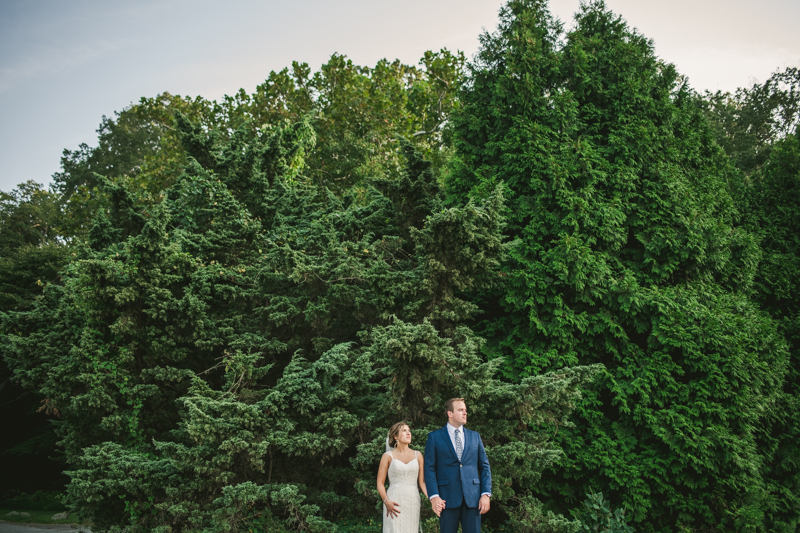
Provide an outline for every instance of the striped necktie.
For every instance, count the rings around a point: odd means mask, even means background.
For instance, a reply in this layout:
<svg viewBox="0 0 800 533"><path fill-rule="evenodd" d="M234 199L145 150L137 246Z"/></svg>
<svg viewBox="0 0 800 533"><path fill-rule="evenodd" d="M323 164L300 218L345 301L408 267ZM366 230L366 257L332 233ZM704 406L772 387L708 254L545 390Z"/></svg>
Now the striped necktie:
<svg viewBox="0 0 800 533"><path fill-rule="evenodd" d="M460 462L462 455L463 451L463 447L461 438L460 433L460 429L456 429L455 432L455 443L456 453L459 460Z"/></svg>

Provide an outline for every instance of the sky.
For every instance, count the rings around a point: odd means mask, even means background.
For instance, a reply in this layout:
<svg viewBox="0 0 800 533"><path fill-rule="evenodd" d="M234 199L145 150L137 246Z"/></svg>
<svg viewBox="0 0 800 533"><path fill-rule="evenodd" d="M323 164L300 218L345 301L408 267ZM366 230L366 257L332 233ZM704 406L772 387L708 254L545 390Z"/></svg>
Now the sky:
<svg viewBox="0 0 800 533"><path fill-rule="evenodd" d="M415 65L426 50L463 50L469 58L477 51L480 32L495 29L502 0L291 0L114 0L0 0L0 190L7 191L28 179L47 184L59 169L63 149L76 149L81 142L96 146L96 130L103 115L109 116L144 97L151 97L163 92L216 99L244 88L251 93L273 70L279 70L297 60L316 69L334 53L344 54L358 64L371 66L384 57ZM676 65L695 90L728 91L767 79L772 72L789 66L800 67L800 35L795 26L800 17L800 0L606 0L607 5L653 42L657 56ZM580 0L550 0L550 11L569 28Z"/></svg>

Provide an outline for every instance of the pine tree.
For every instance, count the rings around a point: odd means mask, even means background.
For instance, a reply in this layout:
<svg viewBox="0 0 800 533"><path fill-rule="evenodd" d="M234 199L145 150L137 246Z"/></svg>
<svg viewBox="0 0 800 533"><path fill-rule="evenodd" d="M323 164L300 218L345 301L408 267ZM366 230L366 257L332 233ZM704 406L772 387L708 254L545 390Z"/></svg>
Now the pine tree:
<svg viewBox="0 0 800 533"><path fill-rule="evenodd" d="M800 410L800 306L796 298L800 288L800 143L796 134L788 134L768 148L768 157L761 168L752 173L745 186L742 203L747 216L747 226L759 236L763 255L755 280L755 298L765 310L773 316L789 344L790 352L789 372L771 424L759 445L764 450L770 452L771 459L765 468L770 490L776 497L766 512L769 531L794 531L800 524L800 451L796 444L800 438L800 421L797 415Z"/></svg>
<svg viewBox="0 0 800 533"><path fill-rule="evenodd" d="M504 286L484 293L479 300L492 314L476 327L488 339L487 352L504 361L508 377L533 375L564 366L602 362L607 373L578 408L577 427L557 433L567 455L534 492L563 512L585 493L602 491L624 506L642 531L764 528L764 513L775 500L763 473L770 456L758 444L780 414L781 388L787 372L787 347L775 324L750 298L760 254L755 236L740 226L727 181L730 166L695 104L690 90L673 66L656 58L651 43L598 1L582 5L573 29L565 34L540 0L511 0L502 11L498 32L484 35L453 124L457 161L447 189L451 201L483 197L501 181L509 189L507 234L518 241L504 265Z"/></svg>
<svg viewBox="0 0 800 533"><path fill-rule="evenodd" d="M177 117L189 163L174 185L165 191L159 204L139 203L123 184L97 177L112 205L96 218L88 240L31 311L4 316L4 354L22 383L46 396L48 407L62 416L58 429L71 477L68 493L72 508L99 528L126 527L134 531L246 531L257 528L335 531L332 519L344 513L378 516L374 479L387 428L399 419L408 421L421 448L427 431L443 425L442 406L448 397L466 397L474 417L470 424L482 433L492 463L497 499L514 521L552 524L552 531L574 532L578 523L546 512L528 493L546 467L562 456L551 442L551 428L565 427L584 386L600 371L596 365L561 369L510 383L497 378L499 361L487 362L481 354L482 341L463 325L478 311L465 294L497 284L497 270L508 247L502 237L503 190L494 190L483 200L444 208L435 172L406 142L407 165L400 183L411 196L387 180L375 180L375 186L338 197L302 178L305 157L314 150L315 132L307 122L278 124L255 130L246 125L231 135L200 128L182 115Z"/></svg>

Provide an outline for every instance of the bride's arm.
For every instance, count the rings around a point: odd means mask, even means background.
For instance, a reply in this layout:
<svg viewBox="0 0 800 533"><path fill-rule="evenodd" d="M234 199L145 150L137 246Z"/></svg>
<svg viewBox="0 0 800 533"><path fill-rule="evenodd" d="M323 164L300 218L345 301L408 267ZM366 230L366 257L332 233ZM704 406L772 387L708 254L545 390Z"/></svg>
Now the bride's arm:
<svg viewBox="0 0 800 533"><path fill-rule="evenodd" d="M392 460L390 453L385 453L381 460L377 477L377 488L387 512L387 517L394 518L400 514L399 504L388 499L385 487L385 483L389 466Z"/></svg>
<svg viewBox="0 0 800 533"><path fill-rule="evenodd" d="M423 456L421 452L417 451L418 457L417 456L419 467L419 485L422 491L426 498L428 497L427 489L424 478L424 460Z"/></svg>
<svg viewBox="0 0 800 533"><path fill-rule="evenodd" d="M390 454L387 453L382 456L377 476L377 489L380 496L384 503L385 503L388 497L386 491L385 484L389 465L392 459Z"/></svg>

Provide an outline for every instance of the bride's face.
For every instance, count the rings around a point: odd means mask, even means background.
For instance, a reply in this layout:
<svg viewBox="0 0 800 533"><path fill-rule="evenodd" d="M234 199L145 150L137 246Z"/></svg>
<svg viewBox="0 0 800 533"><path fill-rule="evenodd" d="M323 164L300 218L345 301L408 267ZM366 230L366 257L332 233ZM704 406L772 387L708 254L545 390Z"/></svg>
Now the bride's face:
<svg viewBox="0 0 800 533"><path fill-rule="evenodd" d="M403 426L399 433L398 432L397 439L398 443L410 444L412 438L410 428L407 426Z"/></svg>

